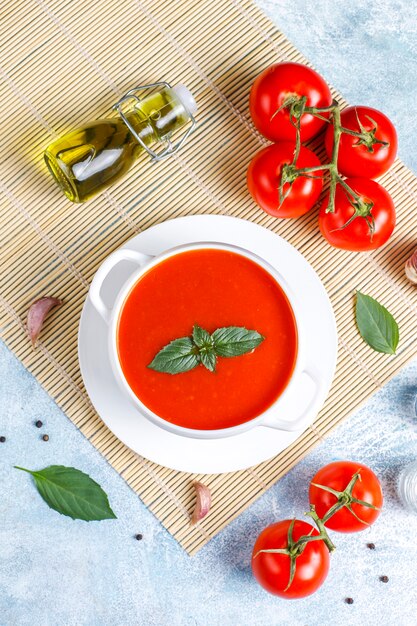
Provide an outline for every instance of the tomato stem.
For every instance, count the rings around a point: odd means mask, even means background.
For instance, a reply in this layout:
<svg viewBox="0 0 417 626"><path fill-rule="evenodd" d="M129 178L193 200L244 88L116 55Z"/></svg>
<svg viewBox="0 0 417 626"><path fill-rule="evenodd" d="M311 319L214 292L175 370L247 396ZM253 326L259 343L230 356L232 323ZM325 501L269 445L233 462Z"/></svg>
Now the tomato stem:
<svg viewBox="0 0 417 626"><path fill-rule="evenodd" d="M291 190L293 184L299 176L307 176L313 172L327 170L329 174L329 198L325 213L334 213L337 184L341 185L346 193L354 209L354 213L342 228L346 227L357 217L365 218L370 231L371 241L375 230L375 225L372 213L373 203L364 201L346 182L339 172L337 167L341 136L344 132L358 138L357 145L363 144L367 146L368 150L373 151L373 145L377 143L387 145L387 143L375 138L376 124L371 120L375 127L369 131L365 130L358 117L359 132L344 128L341 123L341 112L340 105L334 100L330 106L320 108L306 105L307 100L306 96L290 95L272 116L271 121L284 107L289 110L290 120L295 129L296 137L293 162L282 167L279 185L279 206L280 208ZM301 119L304 114L310 114L328 122L333 121L333 145L331 159L329 163L312 167L298 168L296 166L301 147ZM331 120L321 114L331 112ZM284 187L288 183L288 188L284 193Z"/></svg>
<svg viewBox="0 0 417 626"><path fill-rule="evenodd" d="M337 166L339 147L341 135L341 126L340 107L335 106L332 113L333 121L333 127L334 137L332 153L330 173L330 179L329 200L326 212L335 212L335 199L336 187L339 175L338 173Z"/></svg>
<svg viewBox="0 0 417 626"><path fill-rule="evenodd" d="M322 539L325 544L330 552L335 551L336 547L331 540L328 535L327 530L324 524L324 520L320 519L320 518L316 512L314 505L310 505L310 511L305 514L312 518L316 525L319 531L319 535L304 538L305 542L320 539Z"/></svg>
<svg viewBox="0 0 417 626"><path fill-rule="evenodd" d="M363 217L366 221L370 232L371 242L375 229L374 219L371 212L373 207L373 203L364 201L346 182L338 172L337 166L341 135L346 131L341 124L341 115L340 108L337 104L333 111L333 127L334 131L333 144L330 172L330 178L329 201L326 209L326 213L333 213L335 210L335 199L337 184L341 185L345 191L354 209L354 212L347 222L341 228L345 228L358 217ZM366 132L360 125L362 132L360 141L369 141L365 137Z"/></svg>
<svg viewBox="0 0 417 626"><path fill-rule="evenodd" d="M301 175L305 174L306 173L317 171L318 170L329 169L333 168L331 162L330 164L320 165L302 168L297 169L297 173Z"/></svg>
<svg viewBox="0 0 417 626"><path fill-rule="evenodd" d="M321 108L305 106L305 113L308 113L316 116L320 116L321 113L326 112L333 112L333 111L338 105L334 100L333 103L330 105L326 107L319 107ZM325 117L326 121L330 122L330 121L327 117L326 119Z"/></svg>

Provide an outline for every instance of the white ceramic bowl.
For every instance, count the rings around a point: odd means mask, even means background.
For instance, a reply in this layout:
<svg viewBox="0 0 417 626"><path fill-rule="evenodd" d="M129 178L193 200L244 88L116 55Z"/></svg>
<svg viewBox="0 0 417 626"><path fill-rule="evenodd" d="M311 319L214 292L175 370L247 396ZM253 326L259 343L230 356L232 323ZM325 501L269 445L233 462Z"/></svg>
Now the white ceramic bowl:
<svg viewBox="0 0 417 626"><path fill-rule="evenodd" d="M97 272L90 287L90 300L107 325L108 331L108 348L111 365L118 384L122 391L141 414L162 428L181 436L196 438L209 439L232 436L258 426L264 426L287 431L303 430L311 407L320 391L320 382L313 370L305 361L305 333L302 314L290 286L279 272L260 257L245 249L233 245L211 242L199 242L173 248L159 255L152 257L133 250L124 248L116 251L106 259ZM250 259L269 273L284 291L294 312L298 334L298 352L293 373L286 387L277 399L266 411L252 419L233 427L214 430L200 430L181 427L160 417L143 404L130 387L124 375L118 358L117 341L117 329L119 316L125 301L132 288L143 275L164 260L180 253L199 249L214 249L230 251ZM289 421L280 415L280 402L297 382L302 373L306 373L315 384L315 391L307 407L296 419ZM111 309L107 307L101 296L102 287L112 268L124 261L134 262L138 267L120 288Z"/></svg>

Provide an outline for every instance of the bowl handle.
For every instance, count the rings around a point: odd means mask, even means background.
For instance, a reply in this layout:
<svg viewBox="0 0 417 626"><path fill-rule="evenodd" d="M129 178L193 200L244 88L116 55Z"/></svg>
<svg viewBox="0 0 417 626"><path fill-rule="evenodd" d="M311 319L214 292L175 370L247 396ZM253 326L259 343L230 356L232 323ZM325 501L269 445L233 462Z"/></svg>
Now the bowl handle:
<svg viewBox="0 0 417 626"><path fill-rule="evenodd" d="M102 286L111 270L119 263L123 261L130 261L141 267L151 260L153 257L140 252L124 248L121 248L110 255L102 264L95 275L91 284L89 292L90 300L94 307L106 323L109 324L112 310L107 307L100 296Z"/></svg>
<svg viewBox="0 0 417 626"><path fill-rule="evenodd" d="M313 382L315 387L313 395L307 406L297 418L291 421L280 419L274 416L269 417L259 425L280 430L293 432L294 431L302 430L311 422L310 413L312 408L316 403L320 396L321 390L320 377L313 366L308 366L301 372L308 376Z"/></svg>

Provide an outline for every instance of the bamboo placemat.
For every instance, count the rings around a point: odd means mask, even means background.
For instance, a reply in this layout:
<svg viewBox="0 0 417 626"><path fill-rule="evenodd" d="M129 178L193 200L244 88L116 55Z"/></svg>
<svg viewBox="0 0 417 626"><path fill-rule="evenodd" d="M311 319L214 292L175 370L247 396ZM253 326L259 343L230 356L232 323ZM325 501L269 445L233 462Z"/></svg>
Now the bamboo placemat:
<svg viewBox="0 0 417 626"><path fill-rule="evenodd" d="M249 159L266 142L253 128L248 111L248 93L255 76L270 63L285 60L307 62L250 0L187 0L178 4L162 0L70 0L5 0L0 15L0 77L1 143L0 180L2 194L0 209L0 320L3 338L75 424L131 486L181 545L192 555L292 467L337 425L414 356L416 341L416 290L404 279L403 266L413 247L417 221L417 179L399 160L381 182L395 198L399 224L387 247L371 254L355 254L330 248L318 233L316 212L294 221L272 219L256 207L246 191L245 174ZM282 235L304 254L319 274L331 298L336 315L340 340L337 374L325 406L315 422L294 444L275 458L249 470L223 475L197 476L212 489L214 501L210 515L197 527L189 527L189 513L193 506L192 476L160 467L133 453L109 432L91 406L82 383L77 360L77 331L81 308L93 275L102 261L129 238L161 220L194 213L229 214L259 223ZM103 115L120 96L133 86L164 79L172 83L183 82L195 93L199 104L198 129L187 147L174 158L155 166L143 158L125 180L103 195L83 205L74 205L64 198L47 173L41 153L51 139L75 126ZM402 337L398 353L394 358L372 352L360 339L354 324L352 294L357 287L386 304L399 322ZM66 302L47 322L37 352L32 350L23 326L29 301L43 295L56 295Z"/></svg>

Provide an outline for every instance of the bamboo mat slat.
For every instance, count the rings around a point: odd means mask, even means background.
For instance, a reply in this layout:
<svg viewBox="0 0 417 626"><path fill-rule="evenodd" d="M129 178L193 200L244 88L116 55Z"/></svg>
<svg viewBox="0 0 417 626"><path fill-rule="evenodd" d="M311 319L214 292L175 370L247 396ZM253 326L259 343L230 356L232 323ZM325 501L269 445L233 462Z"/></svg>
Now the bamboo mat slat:
<svg viewBox="0 0 417 626"><path fill-rule="evenodd" d="M103 0L99 3L82 0L5 0L0 17L0 103L2 132L0 136L0 326L3 338L74 423L113 466L190 555L194 553L290 469L350 413L355 410L415 356L417 337L417 292L405 279L402 266L414 247L413 236L417 228L417 178L398 160L381 181L395 198L399 225L387 246L370 254L355 254L330 248L318 233L316 212L294 221L277 220L259 211L246 191L245 172L252 154L267 143L252 126L248 108L248 95L251 83L260 71L273 62L288 60L308 62L250 0L186 0L179 4L161 0ZM318 272L333 302L339 333L339 362L332 390L314 424L290 447L271 460L244 471L220 475L196 476L212 488L214 501L211 514L196 527L189 527L189 514L193 506L192 475L169 470L138 456L118 441L97 416L84 389L77 361L77 331L81 309L92 277L105 257L137 233L168 218L201 213L226 214L244 218L271 229L297 247ZM49 141L72 127L105 114L116 100L132 86L163 79L187 84L199 100L198 127L188 146L174 158L153 167L144 157L122 182L84 205L72 205L52 183L41 156ZM397 356L390 357L372 352L360 339L354 323L352 296L356 287L376 297L388 307L400 322L401 340ZM62 297L66 303L47 322L37 352L32 351L23 326L29 301L46 294Z"/></svg>

